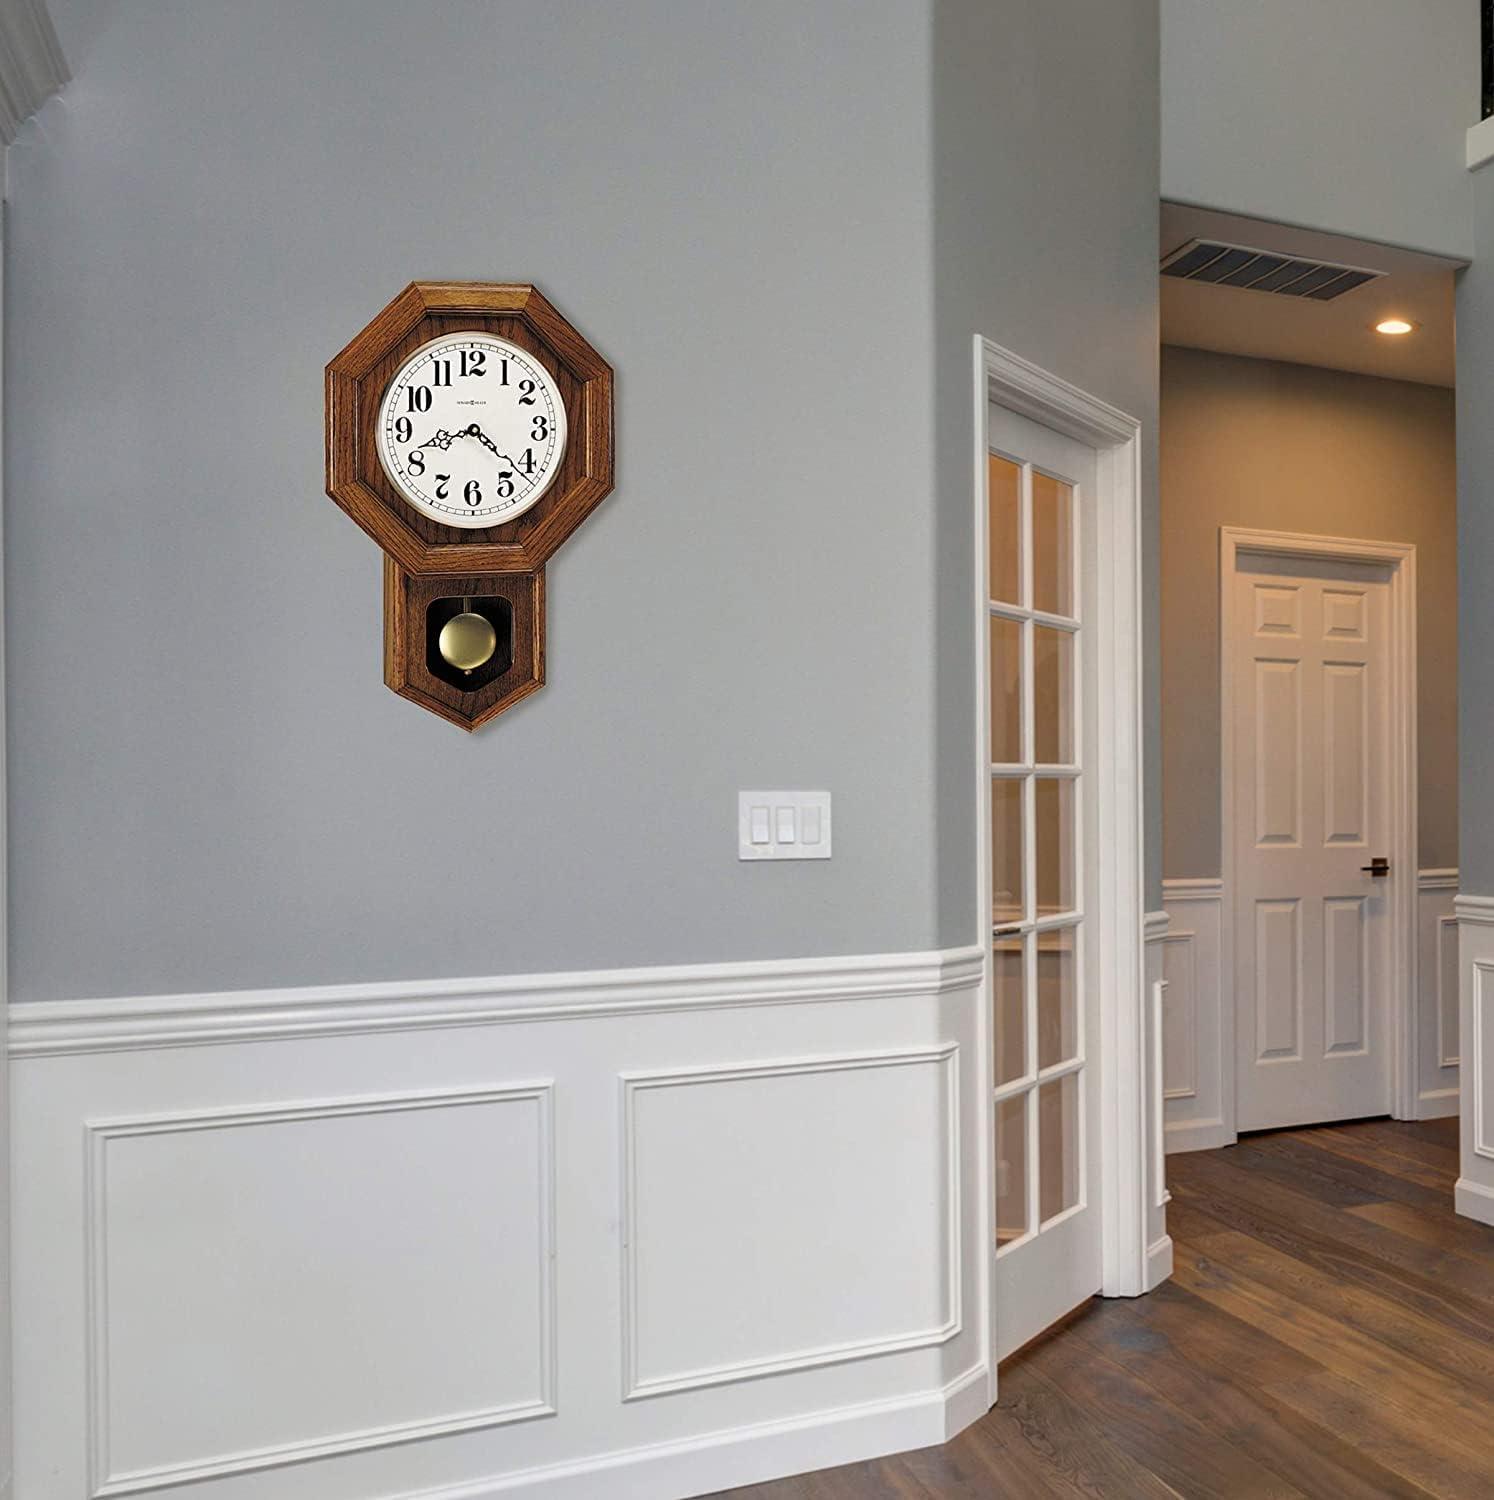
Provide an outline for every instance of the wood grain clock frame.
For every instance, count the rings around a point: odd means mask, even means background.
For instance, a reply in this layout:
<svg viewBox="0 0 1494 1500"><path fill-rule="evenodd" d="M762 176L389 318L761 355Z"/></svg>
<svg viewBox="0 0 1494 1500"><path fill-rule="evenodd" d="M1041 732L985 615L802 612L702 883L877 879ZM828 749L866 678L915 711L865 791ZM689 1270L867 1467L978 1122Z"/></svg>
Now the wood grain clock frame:
<svg viewBox="0 0 1494 1500"><path fill-rule="evenodd" d="M412 282L326 366L326 481L328 494L385 553L385 683L398 694L471 731L544 685L545 562L613 488L613 380L611 368L538 290L530 284ZM477 528L446 525L410 505L386 475L378 450L381 402L391 381L416 351L438 337L472 331L498 336L534 358L549 372L563 402L568 433L558 471L538 502L506 523ZM463 598L509 631L501 659L469 681L445 671L432 650L432 629L444 602Z"/></svg>

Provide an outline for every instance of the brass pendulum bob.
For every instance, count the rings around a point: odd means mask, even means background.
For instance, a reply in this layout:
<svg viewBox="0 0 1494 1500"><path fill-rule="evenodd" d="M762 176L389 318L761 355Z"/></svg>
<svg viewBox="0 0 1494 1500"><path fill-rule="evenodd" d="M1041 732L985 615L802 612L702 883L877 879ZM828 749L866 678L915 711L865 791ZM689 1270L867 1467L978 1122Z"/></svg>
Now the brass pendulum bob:
<svg viewBox="0 0 1494 1500"><path fill-rule="evenodd" d="M441 628L437 644L440 655L449 665L463 672L470 672L486 664L493 656L497 646L497 633L491 622L484 616L471 610L471 600L464 598L462 612L452 617Z"/></svg>

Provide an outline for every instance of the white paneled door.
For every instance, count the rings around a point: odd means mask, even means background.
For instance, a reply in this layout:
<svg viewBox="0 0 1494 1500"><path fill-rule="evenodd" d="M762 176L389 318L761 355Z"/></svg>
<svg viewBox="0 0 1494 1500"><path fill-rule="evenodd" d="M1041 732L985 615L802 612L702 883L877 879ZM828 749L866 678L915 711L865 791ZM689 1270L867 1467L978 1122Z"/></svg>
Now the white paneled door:
<svg viewBox="0 0 1494 1500"><path fill-rule="evenodd" d="M1382 565L1241 553L1228 587L1234 614L1224 642L1229 661L1226 725L1235 880L1234 945L1238 1129L1261 1129L1384 1114L1391 1106L1389 1000L1391 882L1414 878L1414 872L1389 868L1392 832L1390 570Z"/></svg>
<svg viewBox="0 0 1494 1500"><path fill-rule="evenodd" d="M1003 1357L1100 1289L1102 1274L1099 1192L1098 1017L1095 984L1086 964L1087 848L1094 815L1085 767L1094 763L1086 727L1095 724L1093 684L1086 672L1085 606L1094 586L1080 538L1085 501L1094 493L1096 461L1093 449L1003 409L992 407L987 479L988 546L990 811L997 1357Z"/></svg>

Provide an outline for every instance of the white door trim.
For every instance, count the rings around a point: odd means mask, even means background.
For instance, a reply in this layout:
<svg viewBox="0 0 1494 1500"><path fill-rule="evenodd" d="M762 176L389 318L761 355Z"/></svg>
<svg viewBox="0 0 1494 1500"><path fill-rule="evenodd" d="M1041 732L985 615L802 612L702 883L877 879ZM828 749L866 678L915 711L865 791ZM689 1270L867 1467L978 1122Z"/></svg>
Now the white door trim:
<svg viewBox="0 0 1494 1500"><path fill-rule="evenodd" d="M974 477L975 543L971 580L977 690L972 738L978 799L976 932L985 957L982 987L980 1212L987 1246L995 1246L991 1175L992 1134L990 1016L991 995L990 770L986 737L989 711L989 621L985 572L988 546L986 484L990 404L1007 409L1095 448L1097 463L1096 505L1085 523L1094 527L1097 586L1093 609L1085 615L1099 683L1097 754L1093 775L1098 791L1098 835L1095 852L1097 900L1087 919L1101 986L1100 1096L1104 1122L1101 1183L1104 1296L1135 1296L1147 1291L1147 1133L1151 1112L1146 1094L1147 1062L1143 959L1142 714L1140 422L997 344L978 335L974 338ZM998 1345L989 1253L979 1270L990 1316L987 1354Z"/></svg>
<svg viewBox="0 0 1494 1500"><path fill-rule="evenodd" d="M1390 570L1391 766L1390 856L1396 876L1390 901L1391 980L1387 1021L1390 1056L1390 1104L1395 1119L1417 1119L1418 1097L1417 966L1418 817L1417 798L1416 555L1415 545L1231 527L1220 527L1220 712L1223 903L1223 1009L1221 1033L1230 1060L1224 1078L1227 1128L1232 1134L1237 1126L1235 1023L1233 899L1237 883L1234 841L1233 739L1229 717L1234 688L1231 646L1234 628L1232 583L1241 553L1384 565Z"/></svg>

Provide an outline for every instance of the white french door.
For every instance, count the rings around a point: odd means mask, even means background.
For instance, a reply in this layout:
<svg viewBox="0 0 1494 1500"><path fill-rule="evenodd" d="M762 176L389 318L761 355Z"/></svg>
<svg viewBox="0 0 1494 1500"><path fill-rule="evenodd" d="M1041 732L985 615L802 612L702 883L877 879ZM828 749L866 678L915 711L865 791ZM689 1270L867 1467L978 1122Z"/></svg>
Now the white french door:
<svg viewBox="0 0 1494 1500"><path fill-rule="evenodd" d="M1095 984L1086 960L1087 854L1094 818L1086 767L1093 759L1086 726L1094 723L1094 692L1086 669L1085 600L1094 588L1082 541L1085 500L1095 492L1096 460L1093 449L995 405L990 411L987 487L988 537L990 839L997 1359L1004 1357L1101 1288L1102 1256L1099 1193L1099 1081L1094 1052L1100 1033Z"/></svg>
<svg viewBox="0 0 1494 1500"><path fill-rule="evenodd" d="M1392 852L1390 569L1385 565L1240 552L1230 580L1232 615L1225 645L1231 663L1225 730L1231 737L1234 894L1237 1126L1242 1131L1386 1114L1391 1104L1389 1024L1391 891L1415 873L1390 866L1383 875L1367 867Z"/></svg>

